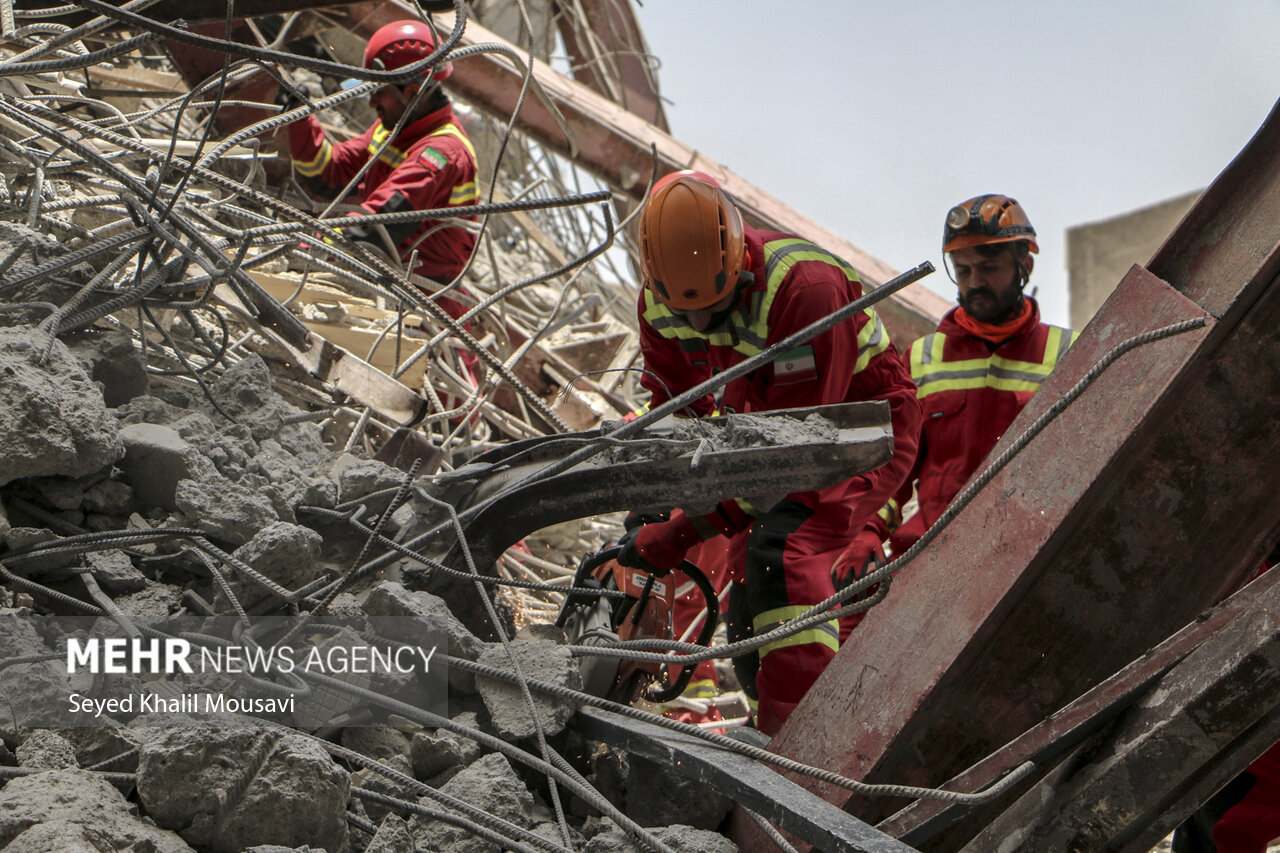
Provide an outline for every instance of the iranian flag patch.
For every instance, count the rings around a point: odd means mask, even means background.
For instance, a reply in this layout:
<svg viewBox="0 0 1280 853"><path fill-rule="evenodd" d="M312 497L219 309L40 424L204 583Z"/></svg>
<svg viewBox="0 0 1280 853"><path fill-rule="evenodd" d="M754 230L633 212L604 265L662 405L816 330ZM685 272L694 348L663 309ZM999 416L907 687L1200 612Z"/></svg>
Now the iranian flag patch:
<svg viewBox="0 0 1280 853"><path fill-rule="evenodd" d="M813 380L817 377L816 363L812 346L803 346L788 351L778 356L774 363L775 380L778 385L784 385Z"/></svg>

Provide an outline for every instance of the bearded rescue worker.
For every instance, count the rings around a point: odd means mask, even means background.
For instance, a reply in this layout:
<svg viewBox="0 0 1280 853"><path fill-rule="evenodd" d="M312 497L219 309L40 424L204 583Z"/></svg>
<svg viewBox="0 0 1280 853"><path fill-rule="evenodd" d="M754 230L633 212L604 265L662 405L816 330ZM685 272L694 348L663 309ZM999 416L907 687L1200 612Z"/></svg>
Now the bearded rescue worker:
<svg viewBox="0 0 1280 853"><path fill-rule="evenodd" d="M474 204L477 199L475 150L463 129L455 120L451 102L439 85L452 74L452 62L429 69L431 76L404 84L383 86L372 93L369 100L379 119L358 137L335 144L330 142L314 114L289 125L290 150L295 170L309 190L325 198L342 189L376 153L377 159L368 167L355 190L355 201L369 214L445 208ZM462 272L475 246L475 233L458 224L431 218L384 226L404 264L416 258L412 273L440 284L447 284ZM374 32L364 51L363 66L372 70L395 70L430 57L437 43L430 26L414 19L391 23ZM375 228L360 225L358 221L343 227L344 236L382 248L384 243ZM442 296L437 302L456 319L466 311L460 302ZM388 144L388 137L403 117L402 129ZM406 115L422 87L428 89Z"/></svg>
<svg viewBox="0 0 1280 853"><path fill-rule="evenodd" d="M677 508L668 520L636 528L625 538L620 563L659 573L675 567L693 546L716 535L733 536L729 562L734 584L730 594L731 638L764 633L828 597L833 591L829 571L834 557L902 483L914 460L921 413L906 367L873 309L868 309L725 387L720 407L725 411L754 412L854 401L887 400L891 407L894 443L892 460L879 468L823 490L791 494L772 507L755 508L730 496L708 515L689 516ZM653 191L640 217L640 250L645 280L637 309L645 371L642 380L654 407L861 297L860 278L844 260L797 236L748 228L727 194L714 184L685 173ZM756 727L768 734L775 733L838 649L838 629L834 620L760 648L754 686L758 701ZM716 404L710 395L689 406L695 416L710 415ZM743 685L750 691L752 661L747 663Z"/></svg>
<svg viewBox="0 0 1280 853"><path fill-rule="evenodd" d="M912 343L906 355L924 414L920 448L912 474L892 503L857 537L833 568L834 582L840 587L865 573L873 560L884 557L879 546L915 484L918 511L892 533L892 552L903 553L935 522L1050 373L1076 336L1069 330L1040 322L1037 301L1024 294L1038 251L1035 231L1017 200L996 194L975 197L951 208L945 221L943 249L958 289L958 306L944 315L936 331Z"/></svg>

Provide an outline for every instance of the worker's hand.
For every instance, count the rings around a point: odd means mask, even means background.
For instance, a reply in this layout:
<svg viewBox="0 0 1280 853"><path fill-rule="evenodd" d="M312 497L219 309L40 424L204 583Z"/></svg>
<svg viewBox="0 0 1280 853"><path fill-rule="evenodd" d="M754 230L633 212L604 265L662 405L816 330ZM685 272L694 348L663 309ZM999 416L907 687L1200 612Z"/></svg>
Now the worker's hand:
<svg viewBox="0 0 1280 853"><path fill-rule="evenodd" d="M838 591L860 579L886 563L879 532L869 527L862 530L836 559L831 568L831 577L834 587Z"/></svg>
<svg viewBox="0 0 1280 853"><path fill-rule="evenodd" d="M700 542L702 538L689 518L680 510L676 510L669 520L632 527L625 533L620 542L622 549L617 558L618 563L626 567L638 569L660 575L664 575L682 562L689 549Z"/></svg>

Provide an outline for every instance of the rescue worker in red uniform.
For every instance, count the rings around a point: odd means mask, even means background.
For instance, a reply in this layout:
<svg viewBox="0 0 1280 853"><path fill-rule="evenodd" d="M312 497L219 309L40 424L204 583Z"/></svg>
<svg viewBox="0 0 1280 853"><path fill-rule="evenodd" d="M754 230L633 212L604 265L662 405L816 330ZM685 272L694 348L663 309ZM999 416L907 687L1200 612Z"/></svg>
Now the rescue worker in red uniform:
<svg viewBox="0 0 1280 853"><path fill-rule="evenodd" d="M828 597L833 591L829 569L835 557L896 490L910 470L916 448L921 410L906 368L873 308L863 312L725 387L719 407L724 411L754 412L854 401L887 400L891 408L895 448L892 460L879 468L823 490L791 494L772 506L756 508L730 496L707 515L674 511L669 520L636 528L625 540L619 562L651 571L669 571L697 544L716 535L732 535L730 565L734 583L730 599L731 638L764 633ZM637 309L645 371L642 380L654 407L861 297L863 291L857 274L845 261L798 236L746 227L737 208L719 187L686 174L653 191L640 218L640 249L645 279ZM838 628L834 620L761 648L753 686L758 699L756 726L767 734L775 733L838 649ZM717 403L710 395L688 407L693 416L711 415ZM743 681L750 694L750 672Z"/></svg>
<svg viewBox="0 0 1280 853"><path fill-rule="evenodd" d="M439 85L452 74L452 62L436 66L428 79L379 88L370 95L370 104L380 118L357 138L332 144L314 114L289 125L289 143L295 171L308 189L325 198L342 189L377 154L355 189L355 200L369 215L472 205L477 201L476 158L472 144L456 119L449 99ZM403 264L416 257L413 273L438 284L447 284L462 272L475 246L475 233L456 223L433 219L384 226ZM427 58L435 50L436 40L430 27L421 21L407 20L386 25L373 34L364 51L363 67L378 70L394 70ZM377 229L360 225L357 219L342 229L345 237L385 248ZM458 301L443 296L436 301L455 319L466 311ZM423 86L428 90L418 101L411 114L404 115ZM403 128L388 144L388 137L403 117Z"/></svg>
<svg viewBox="0 0 1280 853"><path fill-rule="evenodd" d="M839 587L851 582L885 558L880 544L889 537L893 553L900 554L916 542L943 512L1057 364L1076 336L1069 330L1041 322L1037 302L1024 293L1038 250L1035 231L1017 200L993 194L974 197L952 208L945 219L943 250L958 289L958 305L941 318L937 331L913 342L906 357L923 411L921 442L912 473L895 497L855 539L833 567L833 582ZM909 501L914 486L919 510L899 526L901 508Z"/></svg>

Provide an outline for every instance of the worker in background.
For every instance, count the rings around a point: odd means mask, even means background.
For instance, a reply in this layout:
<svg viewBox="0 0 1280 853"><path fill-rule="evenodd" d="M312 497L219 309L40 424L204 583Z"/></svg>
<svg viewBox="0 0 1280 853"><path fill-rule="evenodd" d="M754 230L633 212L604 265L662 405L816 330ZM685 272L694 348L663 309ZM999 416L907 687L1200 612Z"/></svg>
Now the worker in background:
<svg viewBox="0 0 1280 853"><path fill-rule="evenodd" d="M920 446L913 470L897 495L855 539L831 569L837 588L852 582L883 561L882 541L890 537L892 552L898 555L915 543L943 512L1051 372L1076 337L1070 330L1041 322L1037 302L1025 293L1038 251L1036 233L1021 205L1009 196L994 194L975 197L951 208L946 217L943 241L944 262L958 289L957 306L944 315L936 331L910 344L907 359L924 415ZM915 487L918 511L898 527L901 512Z"/></svg>
<svg viewBox="0 0 1280 853"><path fill-rule="evenodd" d="M475 204L477 198L475 153L469 138L455 119L450 100L439 85L452 74L452 62L430 68L420 80L383 86L371 93L369 103L379 117L361 136L332 144L314 114L288 125L289 145L295 171L308 189L325 198L341 190L376 156L355 187L354 199L367 214L436 209ZM402 263L414 262L411 272L425 279L418 285L429 292L449 283L463 271L475 246L476 235L458 222L430 219L383 226ZM419 62L435 51L437 42L430 26L415 19L387 24L372 35L364 51L363 64L366 69L388 71ZM387 249L377 229L360 225L357 213L355 222L342 228L345 237ZM437 303L456 319L466 310L458 301L442 296ZM402 127L393 139L388 137L397 126Z"/></svg>
<svg viewBox="0 0 1280 853"><path fill-rule="evenodd" d="M790 494L771 507L754 507L731 495L707 514L672 513L669 520L636 527L624 539L620 563L658 573L674 568L695 545L720 534L731 536L730 640L765 633L833 593L829 569L835 557L896 490L910 470L916 448L921 413L907 369L873 309L868 309L770 363L726 385L718 407L724 412L754 412L855 401L886 400L891 406L894 441L893 459L879 468L819 491ZM652 191L640 219L640 253L645 280L637 309L645 371L641 380L655 407L861 297L861 280L845 261L798 236L749 228L726 193L712 182L684 173ZM838 650L838 628L833 620L764 647L748 661L735 660L745 690L757 699L756 728L773 735ZM709 395L687 407L693 416L712 415L717 402Z"/></svg>

